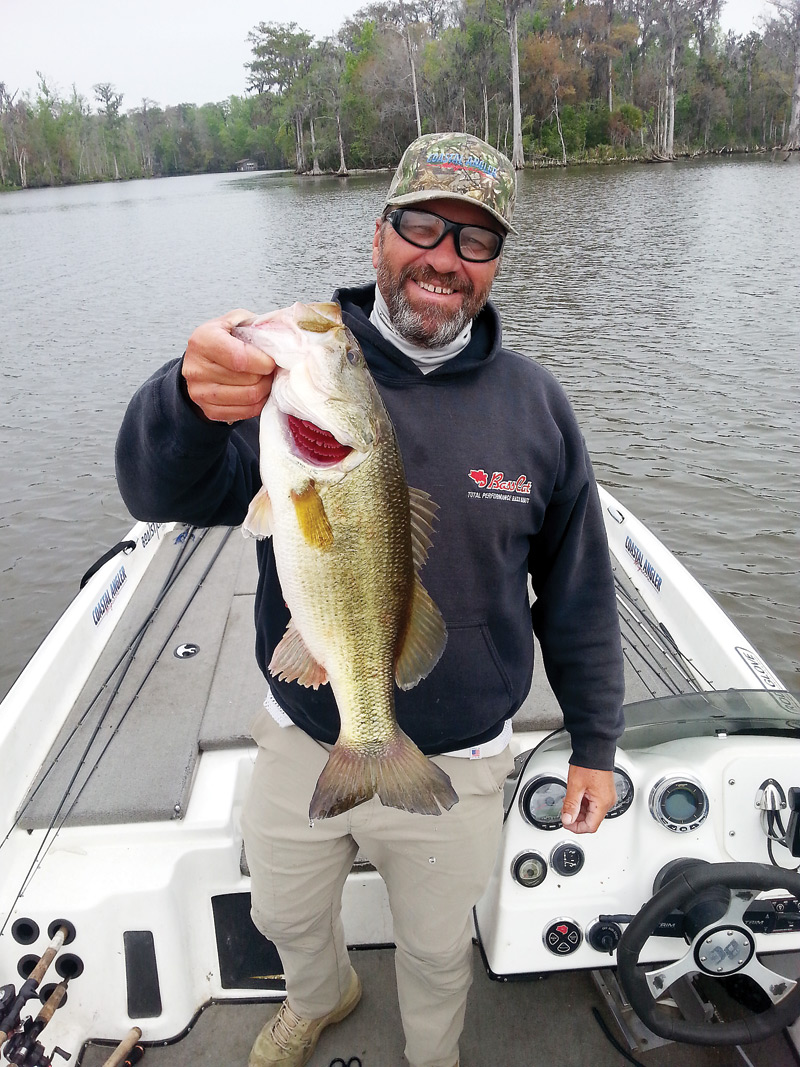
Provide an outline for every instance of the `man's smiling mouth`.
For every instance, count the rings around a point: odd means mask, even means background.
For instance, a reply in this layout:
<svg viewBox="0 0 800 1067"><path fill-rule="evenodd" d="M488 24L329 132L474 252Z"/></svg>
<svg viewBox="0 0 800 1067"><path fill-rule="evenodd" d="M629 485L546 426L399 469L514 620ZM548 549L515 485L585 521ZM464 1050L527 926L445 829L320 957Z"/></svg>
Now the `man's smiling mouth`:
<svg viewBox="0 0 800 1067"><path fill-rule="evenodd" d="M452 295L455 291L453 289L435 286L423 281L417 281L416 284L424 290L435 294L444 295Z"/></svg>

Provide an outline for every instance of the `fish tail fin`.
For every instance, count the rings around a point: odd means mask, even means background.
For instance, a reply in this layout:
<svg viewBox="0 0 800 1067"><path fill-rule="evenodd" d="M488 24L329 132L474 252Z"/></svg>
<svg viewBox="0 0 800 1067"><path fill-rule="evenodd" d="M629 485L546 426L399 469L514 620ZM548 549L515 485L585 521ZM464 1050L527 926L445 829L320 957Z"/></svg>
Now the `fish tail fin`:
<svg viewBox="0 0 800 1067"><path fill-rule="evenodd" d="M328 761L319 778L309 807L309 816L312 821L340 814L370 799L377 794L384 805L419 814L440 815L440 808L448 810L459 800L447 774L420 751L401 730L397 734L379 750L367 753L338 742L331 751Z"/></svg>
<svg viewBox="0 0 800 1067"><path fill-rule="evenodd" d="M379 778L377 791L380 799L384 805L419 814L440 815L440 809L449 810L458 802L458 797L446 772L425 755L421 751L405 733L398 731L398 736L389 744L392 751L381 758L378 770Z"/></svg>

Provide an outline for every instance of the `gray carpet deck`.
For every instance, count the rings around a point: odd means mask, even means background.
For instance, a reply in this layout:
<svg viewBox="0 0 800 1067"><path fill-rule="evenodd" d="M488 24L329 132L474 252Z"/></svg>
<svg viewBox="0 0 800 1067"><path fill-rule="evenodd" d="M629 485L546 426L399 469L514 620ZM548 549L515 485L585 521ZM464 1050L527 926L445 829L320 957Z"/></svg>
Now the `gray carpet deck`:
<svg viewBox="0 0 800 1067"><path fill-rule="evenodd" d="M253 609L257 574L254 545L237 530L198 531L184 548L176 542L159 554L143 579L45 763L19 821L24 828L46 827L50 824L88 825L174 819L185 809L199 751L252 744L249 727L266 694L266 683L255 663ZM615 574L626 661L626 703L692 689L668 638L651 618L623 573ZM562 714L548 683L538 652L530 694L513 721L516 729L553 729L563 724ZM178 559L186 562L148 627L132 660L128 651L149 614L171 569ZM178 658L174 651L187 642L198 645L200 651L192 658Z"/></svg>
<svg viewBox="0 0 800 1067"><path fill-rule="evenodd" d="M24 829L47 826L53 818L72 826L173 819L185 809L200 746L218 747L224 735L232 743L248 737L255 699L246 688L257 689L263 701L264 683L256 684L252 631L252 592L237 593L237 588L251 589L240 577L243 555L254 555L253 542L245 542L238 530L200 530L184 548L178 543L159 553L142 581L54 745L19 820ZM188 558L131 656L132 648L174 563ZM230 623L233 631L250 614L249 632L224 641ZM200 652L187 659L174 653L188 643L197 644ZM216 670L225 647L220 678ZM227 697L220 691L223 684L230 686Z"/></svg>
<svg viewBox="0 0 800 1067"><path fill-rule="evenodd" d="M461 1067L623 1067L625 1060L604 1035L591 1011L596 1006L618 1041L622 1039L588 972L557 973L542 981L504 984L488 980L476 949L475 980L470 994L461 1048ZM363 999L351 1017L324 1032L308 1067L328 1067L337 1056L345 1062L357 1055L364 1067L407 1067L396 995L392 950L353 951L351 959L364 984ZM153 1067L244 1067L255 1036L276 1008L265 1004L230 1004L209 1006L183 1041L166 1047L148 1049L142 1064ZM704 1047L670 1044L635 1053L635 1058L646 1067L744 1067L745 1062L733 1047ZM745 1047L752 1067L795 1067L795 1063L782 1036ZM85 1052L80 1067L101 1067L110 1051L95 1045Z"/></svg>

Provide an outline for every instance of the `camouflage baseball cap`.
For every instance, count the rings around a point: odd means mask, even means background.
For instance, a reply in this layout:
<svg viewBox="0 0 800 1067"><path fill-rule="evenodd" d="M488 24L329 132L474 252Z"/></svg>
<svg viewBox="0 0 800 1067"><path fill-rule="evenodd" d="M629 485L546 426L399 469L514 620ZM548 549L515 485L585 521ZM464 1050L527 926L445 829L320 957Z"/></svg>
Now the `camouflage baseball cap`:
<svg viewBox="0 0 800 1067"><path fill-rule="evenodd" d="M509 232L516 233L511 223L515 203L516 189L515 171L507 157L479 138L464 133L448 132L422 136L413 142L404 152L391 184L386 201L387 206L405 206L435 199L455 199L476 203L488 212Z"/></svg>

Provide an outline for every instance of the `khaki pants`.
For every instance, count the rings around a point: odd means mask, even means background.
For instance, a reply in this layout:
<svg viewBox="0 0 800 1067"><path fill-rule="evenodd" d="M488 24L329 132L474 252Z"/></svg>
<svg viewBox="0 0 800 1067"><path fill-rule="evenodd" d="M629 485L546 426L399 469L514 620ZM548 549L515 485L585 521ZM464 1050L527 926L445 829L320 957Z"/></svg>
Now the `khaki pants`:
<svg viewBox="0 0 800 1067"><path fill-rule="evenodd" d="M510 751L475 761L454 757L435 757L434 761L449 774L460 800L451 810L436 817L412 814L383 806L377 798L340 815L309 825L308 806L318 777L327 761L327 751L297 727L280 728L265 710L259 714L253 730L259 749L243 819L246 853L251 873L252 913L255 924L276 946L282 959L290 1005L303 1018L319 1018L335 1008L347 986L350 969L341 917L341 893L358 848L374 864L387 886L395 932L397 989L406 1042L406 1056L412 1067L455 1067L472 973L471 910L485 888L496 858L503 818L502 786L513 765Z"/></svg>

